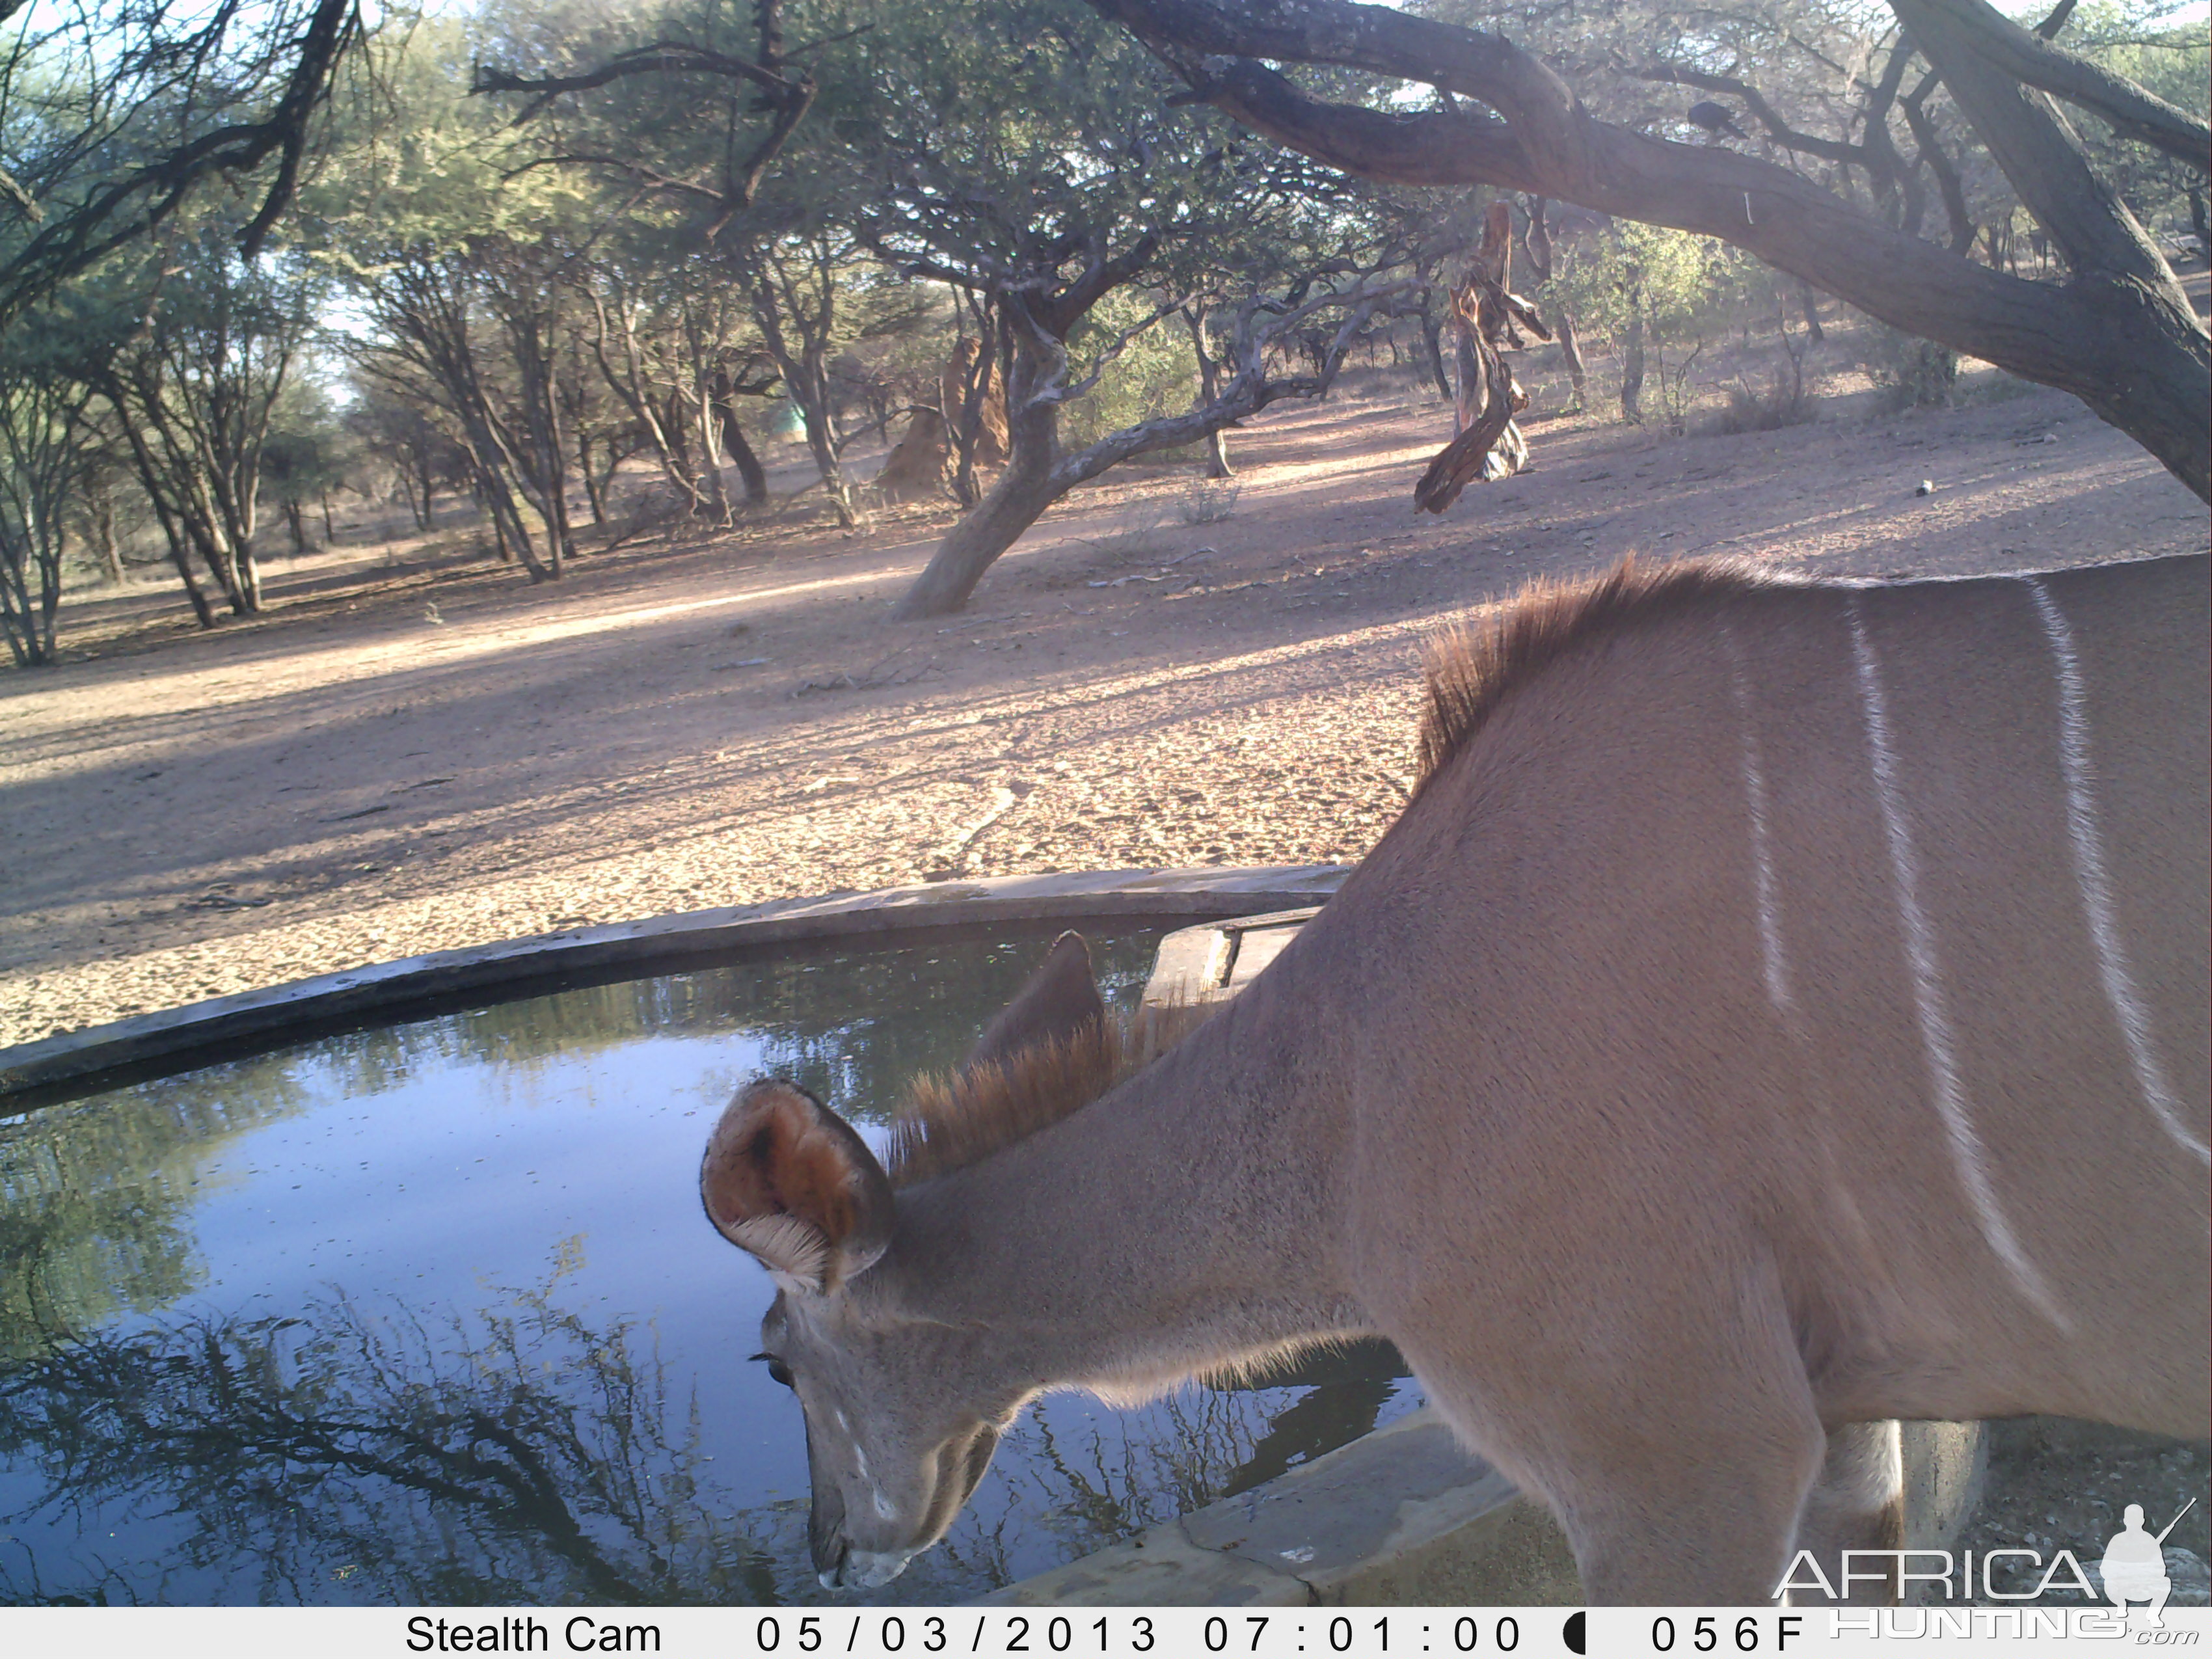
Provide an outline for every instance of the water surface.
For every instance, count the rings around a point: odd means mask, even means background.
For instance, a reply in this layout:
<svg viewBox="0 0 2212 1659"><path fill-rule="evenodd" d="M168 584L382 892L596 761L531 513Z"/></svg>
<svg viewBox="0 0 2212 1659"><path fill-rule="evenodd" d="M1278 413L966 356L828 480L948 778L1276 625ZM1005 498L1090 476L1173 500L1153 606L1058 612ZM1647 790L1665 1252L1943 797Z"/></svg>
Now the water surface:
<svg viewBox="0 0 2212 1659"><path fill-rule="evenodd" d="M1044 938L998 938L840 955L807 954L582 988L336 1036L0 1120L0 1600L131 1602L767 1602L825 1601L805 1561L806 1467L796 1403L745 1357L773 1291L763 1271L704 1223L695 1191L704 1134L737 1085L765 1072L791 1077L879 1137L888 1113L916 1070L950 1068L1044 951ZM937 1602L967 1599L1279 1473L1417 1402L1388 1354L1356 1354L1289 1385L1231 1391L1194 1388L1126 1413L1077 1395L1053 1395L1026 1413L951 1537L873 1599ZM1093 939L1103 986L1123 1002L1139 994L1158 933Z"/></svg>

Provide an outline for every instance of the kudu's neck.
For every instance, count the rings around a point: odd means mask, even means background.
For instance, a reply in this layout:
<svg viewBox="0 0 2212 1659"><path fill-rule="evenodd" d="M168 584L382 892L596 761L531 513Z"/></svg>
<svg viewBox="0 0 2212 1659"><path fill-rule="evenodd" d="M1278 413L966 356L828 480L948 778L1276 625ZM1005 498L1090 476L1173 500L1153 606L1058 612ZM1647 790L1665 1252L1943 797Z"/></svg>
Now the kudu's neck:
<svg viewBox="0 0 2212 1659"><path fill-rule="evenodd" d="M1316 1042L1285 1041L1288 978L1279 974L1196 1030L1175 1049L1088 1108L976 1164L901 1193L898 1229L880 1290L901 1315L975 1333L1019 1393L1070 1384L1133 1395L1166 1386L1211 1366L1266 1353L1299 1339L1357 1334L1366 1328L1344 1287L1332 1194L1341 1164L1335 1114L1316 1109L1332 1096L1329 1061Z"/></svg>

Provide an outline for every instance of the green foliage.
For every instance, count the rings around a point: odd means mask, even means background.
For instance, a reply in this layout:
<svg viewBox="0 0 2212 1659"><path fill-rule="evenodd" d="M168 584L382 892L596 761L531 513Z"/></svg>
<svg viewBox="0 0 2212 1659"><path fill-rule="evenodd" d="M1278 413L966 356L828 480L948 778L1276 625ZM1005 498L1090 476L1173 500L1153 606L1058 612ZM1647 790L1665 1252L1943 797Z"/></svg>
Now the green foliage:
<svg viewBox="0 0 2212 1659"><path fill-rule="evenodd" d="M576 75L654 40L747 58L763 51L756 9L700 0L406 0L379 15L320 101L293 215L258 262L232 251L266 180L168 215L158 251L143 239L84 267L42 317L92 364L161 363L128 426L92 406L118 441L211 405L204 365L276 339L254 314L343 320L353 382L311 416L290 393L270 419L264 497L289 514L343 469L349 424L422 507L430 481L471 483L501 523L501 546L550 535L556 568L572 485L580 477L597 520L623 458L645 453L693 512L731 512L721 471L737 441L792 410L836 498L842 449L927 402L961 331L1007 338L1012 296L1066 295L1098 261L1126 259L1123 283L1066 331L1064 386L1097 380L1062 405L1057 441L1070 450L1192 404L1199 383L1186 334L1171 319L1124 338L1158 299L1185 301L1215 319L1257 289L1300 296L1316 274L1400 265L1435 283L1472 247L1484 191L1367 185L1279 149L1206 108L1170 105L1182 83L1127 32L1080 0L787 0L781 31L814 100L750 196L738 177L771 118L754 85L701 72L622 75L548 98L471 92L480 64L525 76ZM1725 90L1754 138L1738 140L1920 235L1949 239L1931 143L1957 174L1984 254L2032 246L2033 230L1989 155L1917 61L1881 128L1902 173L1832 156L1835 145L1881 147L1865 107L1897 52L1893 18L1856 0L1747 0L1714 12L1521 0L1420 0L1418 10L1504 32L1565 69L1592 112L1662 138L1708 143L1685 113L1714 76L1755 85L1783 122L1818 141L1792 154ZM321 0L272 0L268 7L187 15L164 6L17 11L0 49L0 276L37 231L5 180L73 202L222 117L262 111ZM1771 273L1723 244L1626 221L1560 244L1543 304L1570 312L1593 351L1623 348L1632 314L1669 419L1691 351L1768 294ZM2211 104L2205 33L2146 0L2094 0L2070 16L2062 40L2188 111ZM2093 161L2148 225L2168 233L2203 215L2201 178L2074 112ZM1943 397L1945 362L1897 349L1877 368L1893 398ZM1297 71L1310 92L1385 106L1412 94L1354 70ZM210 52L167 87L148 42L205 27ZM1755 423L1787 414L1775 388L1741 387L1738 418ZM251 499L207 538L252 544ZM225 465L251 495L255 447L243 434ZM411 319L451 361L403 337Z"/></svg>
<svg viewBox="0 0 2212 1659"><path fill-rule="evenodd" d="M322 1600L342 1583L342 1599L418 1604L760 1602L775 1595L763 1554L729 1518L732 1503L703 1457L697 1404L673 1389L648 1328L627 1317L594 1322L556 1299L563 1261L541 1286L508 1291L503 1304L439 1321L382 1298L356 1300L335 1291L279 1314L203 1315L51 1344L0 1372L0 1455L37 1469L50 1488L33 1515L101 1504L185 1519L177 1555L193 1569L252 1572L246 1593L264 1601ZM96 1598L105 1585L41 1583L19 1553L0 1565L0 1595L12 1601Z"/></svg>
<svg viewBox="0 0 2212 1659"><path fill-rule="evenodd" d="M271 1058L140 1086L125 1093L40 1109L0 1127L0 1367L73 1340L123 1313L154 1313L199 1285L206 1274L188 1221L201 1171L240 1133L292 1115L303 1096L281 1060Z"/></svg>
<svg viewBox="0 0 2212 1659"><path fill-rule="evenodd" d="M1867 368L1886 408L1895 412L1917 407L1950 407L1960 363L1956 352L1880 324L1872 324L1875 342Z"/></svg>
<svg viewBox="0 0 2212 1659"><path fill-rule="evenodd" d="M2172 8L2160 0L2106 0L2077 9L2061 40L2172 105L2203 119L2212 114L2212 41L2202 21L2173 23ZM2118 137L2095 117L2076 115L2073 119L2095 167L2146 225L2177 229L2192 220L2190 193L2195 190L2201 215L2205 182L2203 175L2142 144Z"/></svg>
<svg viewBox="0 0 2212 1659"><path fill-rule="evenodd" d="M1066 409L1062 425L1064 441L1078 449L1123 428L1190 408L1198 392L1198 375L1192 347L1181 325L1170 319L1154 321L1134 337L1100 371L1097 387ZM1123 289L1109 295L1085 319L1070 341L1073 374L1089 373L1083 364L1112 347L1123 333L1153 315L1158 303L1155 295L1139 289Z"/></svg>

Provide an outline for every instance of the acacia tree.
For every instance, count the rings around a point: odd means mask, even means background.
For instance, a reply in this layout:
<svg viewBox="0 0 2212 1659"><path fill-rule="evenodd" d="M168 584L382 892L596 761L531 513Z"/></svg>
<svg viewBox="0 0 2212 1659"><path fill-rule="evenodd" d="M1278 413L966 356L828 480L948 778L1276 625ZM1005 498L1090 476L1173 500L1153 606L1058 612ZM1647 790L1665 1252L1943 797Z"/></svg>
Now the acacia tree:
<svg viewBox="0 0 2212 1659"><path fill-rule="evenodd" d="M432 393L441 425L468 452L474 489L491 519L502 556L519 559L533 580L557 579L574 550L567 497L572 471L562 379L574 373L586 305L582 294L602 208L573 177L531 169L491 110L467 97L470 42L459 27L424 25L375 55L381 96L356 100L343 109L343 155L307 194L323 258L350 284L372 328L353 353L357 368L401 398ZM388 143L380 131L387 124L400 132Z"/></svg>
<svg viewBox="0 0 2212 1659"><path fill-rule="evenodd" d="M1201 100L1272 139L1361 177L1417 184L1486 184L1720 238L1902 330L2070 392L2141 444L2203 499L2212 495L2212 345L2160 252L2122 199L2094 168L2060 102L2204 175L2212 169L2212 131L2204 122L1978 0L1888 0L1911 46L2069 269L2064 283L2028 282L1977 262L1778 162L1712 143L1685 143L1598 118L1553 64L1496 33L1345 0L1087 0L1141 40ZM1348 102L1300 84L1273 64L1310 65L1433 88L1444 106L1431 110ZM1894 146L1885 118L1865 129L1875 150Z"/></svg>
<svg viewBox="0 0 2212 1659"><path fill-rule="evenodd" d="M45 665L55 660L54 620L61 593L67 513L88 470L97 440L86 428L84 417L94 391L41 331L25 327L0 337L0 626L19 666Z"/></svg>
<svg viewBox="0 0 2212 1659"><path fill-rule="evenodd" d="M295 258L271 255L251 263L236 252L222 222L210 220L163 249L145 270L125 272L106 298L110 337L88 349L83 374L115 411L143 488L171 543L172 556L203 626L213 622L191 575L191 556L197 556L234 616L255 615L263 608L260 572L255 553L262 464L270 417L310 331L315 283Z"/></svg>
<svg viewBox="0 0 2212 1659"><path fill-rule="evenodd" d="M386 380L402 396L407 389L433 390L470 459L473 486L492 520L502 554L519 557L533 580L558 579L567 547L565 512L556 519L547 503L527 494L533 479L527 436L510 417L496 377L500 364L480 347L488 326L477 267L469 250L415 246L400 251L380 269L367 292L368 313L379 331L373 347L356 359L369 374ZM532 505L544 538L534 535L523 507Z"/></svg>
<svg viewBox="0 0 2212 1659"><path fill-rule="evenodd" d="M310 506L319 507L325 545L336 541L329 495L345 483L345 434L324 388L309 380L295 377L280 398L262 449L261 489L282 513L295 555L310 550L305 517Z"/></svg>
<svg viewBox="0 0 2212 1659"><path fill-rule="evenodd" d="M783 0L755 0L742 27L713 11L696 23L656 14L620 18L596 15L580 40L511 31L497 47L506 61L476 65L471 90L481 94L526 94L511 124L538 131L538 153L526 166L578 170L629 189L620 216L647 239L672 221L695 236L714 280L746 296L763 354L774 363L785 393L799 410L821 480L842 522L854 519L842 474L828 371L840 286L850 250L823 204L834 191L812 167L790 191L763 202L763 187L817 97L817 80L786 51ZM631 314L621 309L623 371L608 365L608 381L650 428L665 472L699 507L708 499L727 518L719 466L725 448L738 461L749 502L765 501L767 482L738 427L733 399L748 389L718 326L702 331L699 307L678 305L696 422L672 408L665 422L650 422L643 410L642 359ZM686 424L693 425L702 455L698 472L676 460ZM614 29L652 32L646 44L615 47ZM678 273L701 261L671 260ZM609 335L602 307L601 349Z"/></svg>
<svg viewBox="0 0 2212 1659"><path fill-rule="evenodd" d="M390 482L398 487L418 532L434 528L436 489L466 484L471 466L466 452L432 416L438 400L427 387L402 387L384 378L362 376L355 381L355 398L343 418L343 428L364 453L389 471Z"/></svg>
<svg viewBox="0 0 2212 1659"><path fill-rule="evenodd" d="M947 536L894 614L906 619L957 611L992 563L1068 490L1135 455L1197 442L1280 398L1322 396L1375 311L1401 298L1406 285L1367 281L1400 258L1300 191L1306 168L1157 104L1169 89L1151 64L1064 0L998 0L970 9L966 28L949 37L925 8L878 23L852 44L854 117L841 125L869 183L853 206L854 234L898 271L943 282L973 299L1000 355L1009 445L1007 463L988 490ZM1211 396L1187 412L1141 421L1070 452L1062 442L1062 413L1099 384L1132 340L1191 306L1216 309L1230 319ZM1305 374L1282 374L1280 349L1334 313ZM1101 303L1123 289L1141 295L1127 327L1098 327Z"/></svg>

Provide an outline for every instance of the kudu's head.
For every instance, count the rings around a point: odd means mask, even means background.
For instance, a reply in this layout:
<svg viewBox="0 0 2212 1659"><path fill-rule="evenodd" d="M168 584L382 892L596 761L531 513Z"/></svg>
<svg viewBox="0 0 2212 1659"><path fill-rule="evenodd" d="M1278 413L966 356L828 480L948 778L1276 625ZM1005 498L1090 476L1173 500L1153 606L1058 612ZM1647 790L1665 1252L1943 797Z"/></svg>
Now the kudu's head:
<svg viewBox="0 0 2212 1659"><path fill-rule="evenodd" d="M797 1396L805 1418L812 1493L809 1544L824 1587L880 1586L943 1535L983 1476L1000 1438L1036 1382L1008 1375L1004 1358L984 1332L921 1314L909 1292L929 1265L900 1255L899 1198L893 1178L855 1130L806 1092L781 1079L759 1079L740 1091L711 1134L701 1170L702 1201L716 1229L767 1267L779 1291L762 1324L762 1360ZM969 1077L1096 1037L1105 1019L1083 939L1069 933L1057 941L1045 963L981 1036L963 1066Z"/></svg>

